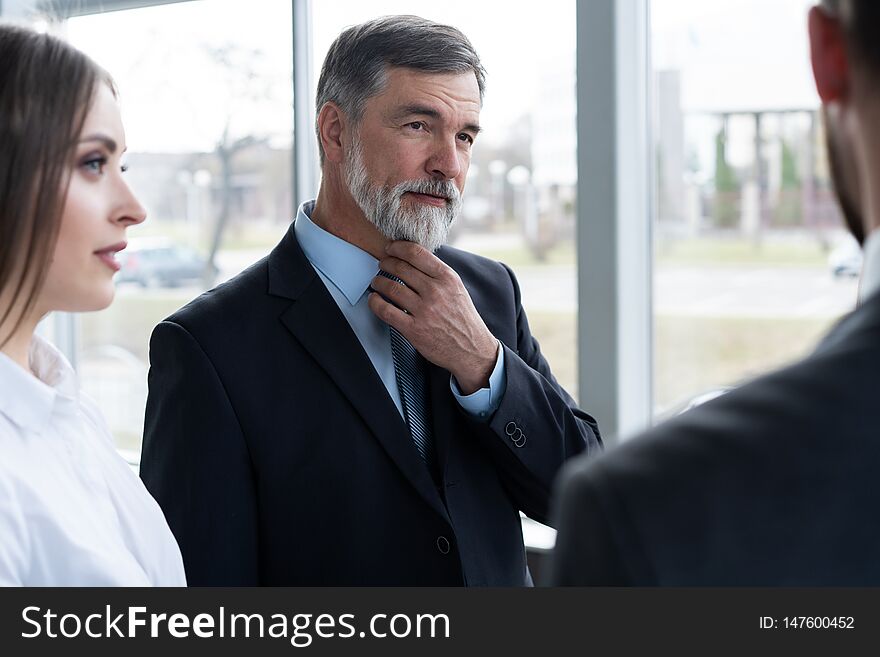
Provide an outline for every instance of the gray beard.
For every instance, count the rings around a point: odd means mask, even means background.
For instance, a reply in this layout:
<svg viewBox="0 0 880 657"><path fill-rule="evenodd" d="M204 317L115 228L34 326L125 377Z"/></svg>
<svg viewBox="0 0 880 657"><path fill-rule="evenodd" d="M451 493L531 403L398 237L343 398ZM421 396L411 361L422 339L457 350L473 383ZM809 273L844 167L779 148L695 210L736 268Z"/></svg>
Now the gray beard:
<svg viewBox="0 0 880 657"><path fill-rule="evenodd" d="M457 188L451 181L417 180L404 181L392 187L372 185L363 160L362 146L359 139L355 136L348 154L345 177L346 183L353 198L366 217L382 235L391 240L404 240L414 242L433 252L446 242L449 230L461 210L461 196ZM418 203L413 207L402 207L402 199L406 191L444 197L448 200L445 207L434 207Z"/></svg>

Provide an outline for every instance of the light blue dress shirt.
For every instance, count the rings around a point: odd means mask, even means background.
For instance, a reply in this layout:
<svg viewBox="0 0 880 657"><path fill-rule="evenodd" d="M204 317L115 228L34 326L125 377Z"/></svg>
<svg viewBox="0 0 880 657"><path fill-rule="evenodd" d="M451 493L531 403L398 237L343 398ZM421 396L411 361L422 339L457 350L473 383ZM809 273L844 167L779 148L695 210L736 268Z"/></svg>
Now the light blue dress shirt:
<svg viewBox="0 0 880 657"><path fill-rule="evenodd" d="M875 229L869 234L864 243L863 248L863 265L858 294L858 300L861 304L880 289L880 229Z"/></svg>
<svg viewBox="0 0 880 657"><path fill-rule="evenodd" d="M294 228L297 239L305 255L315 269L356 335L400 413L404 415L396 380L388 326L374 315L368 305L369 287L378 270L378 260L363 250L322 229L311 221L310 216L314 207L314 200L299 206ZM506 387L503 349L499 343L496 364L489 378L489 387L481 389L469 395L462 395L454 378L450 375L450 389L461 407L474 417L487 419L499 406Z"/></svg>

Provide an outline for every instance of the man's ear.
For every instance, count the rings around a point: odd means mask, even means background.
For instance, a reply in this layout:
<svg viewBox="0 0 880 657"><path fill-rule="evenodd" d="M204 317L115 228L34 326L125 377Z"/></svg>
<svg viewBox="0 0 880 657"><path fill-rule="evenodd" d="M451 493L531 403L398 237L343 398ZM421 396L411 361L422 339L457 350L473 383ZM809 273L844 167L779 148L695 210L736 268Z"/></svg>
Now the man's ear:
<svg viewBox="0 0 880 657"><path fill-rule="evenodd" d="M808 17L811 63L818 93L823 103L828 103L844 99L849 94L850 72L844 28L839 19L820 7L814 6L810 11Z"/></svg>
<svg viewBox="0 0 880 657"><path fill-rule="evenodd" d="M344 160L344 148L342 142L342 135L346 128L347 118L345 114L335 103L328 101L321 108L317 118L318 133L324 152L326 160L338 164Z"/></svg>

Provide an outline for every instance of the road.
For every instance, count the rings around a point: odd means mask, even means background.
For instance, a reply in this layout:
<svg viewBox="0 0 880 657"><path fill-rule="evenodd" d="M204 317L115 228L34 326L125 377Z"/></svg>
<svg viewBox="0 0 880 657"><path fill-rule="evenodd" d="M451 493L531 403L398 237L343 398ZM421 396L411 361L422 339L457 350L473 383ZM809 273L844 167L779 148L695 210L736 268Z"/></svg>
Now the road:
<svg viewBox="0 0 880 657"><path fill-rule="evenodd" d="M717 317L787 317L819 318L838 316L854 308L857 292L856 279L835 279L824 268L688 266L664 267L655 270L654 313L665 315ZM576 307L576 281L574 267L521 267L516 271L526 309L533 312L573 312Z"/></svg>

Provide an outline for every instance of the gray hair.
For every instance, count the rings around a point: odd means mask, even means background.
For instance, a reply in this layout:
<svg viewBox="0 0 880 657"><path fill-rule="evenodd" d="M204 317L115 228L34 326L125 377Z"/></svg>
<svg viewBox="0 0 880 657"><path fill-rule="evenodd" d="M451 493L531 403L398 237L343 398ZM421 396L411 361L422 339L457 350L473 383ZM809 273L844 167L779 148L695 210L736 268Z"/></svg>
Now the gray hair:
<svg viewBox="0 0 880 657"><path fill-rule="evenodd" d="M481 102L485 91L485 71L475 50L465 35L456 28L413 16L406 15L382 17L347 29L340 34L331 46L324 61L317 88L316 113L328 102L335 102L356 124L361 118L368 99L382 92L387 80L387 68L392 67L408 68L431 73L460 73L473 72L478 84ZM318 134L319 151L322 165L324 158L323 147Z"/></svg>

